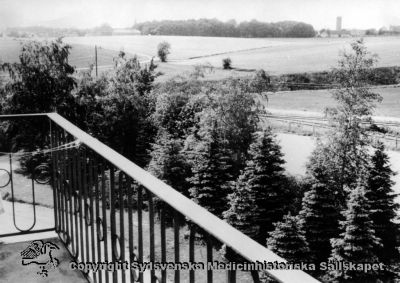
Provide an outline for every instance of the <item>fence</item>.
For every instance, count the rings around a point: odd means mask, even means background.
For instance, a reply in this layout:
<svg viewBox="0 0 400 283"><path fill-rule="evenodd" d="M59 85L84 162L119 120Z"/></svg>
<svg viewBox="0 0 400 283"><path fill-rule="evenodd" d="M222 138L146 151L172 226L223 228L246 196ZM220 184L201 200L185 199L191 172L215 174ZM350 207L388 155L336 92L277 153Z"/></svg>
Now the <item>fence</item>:
<svg viewBox="0 0 400 283"><path fill-rule="evenodd" d="M51 168L54 205L55 230L76 261L83 262L125 262L178 262L182 261L211 263L220 257L215 253L223 244L247 262L284 262L286 261L212 214L99 141L81 130L55 112L50 114L6 115L0 116L1 119L14 119L40 116L45 123L50 123L50 148L59 148L67 144L75 145L63 150L55 150L51 152ZM220 272L207 268L203 270L165 270L157 271L153 269L145 271L137 269L106 271L102 270L86 272L86 276L96 282L230 282L261 282L265 274L279 282L319 282L301 270L283 270L277 269L242 272L231 270ZM33 227L23 233L34 233Z"/></svg>

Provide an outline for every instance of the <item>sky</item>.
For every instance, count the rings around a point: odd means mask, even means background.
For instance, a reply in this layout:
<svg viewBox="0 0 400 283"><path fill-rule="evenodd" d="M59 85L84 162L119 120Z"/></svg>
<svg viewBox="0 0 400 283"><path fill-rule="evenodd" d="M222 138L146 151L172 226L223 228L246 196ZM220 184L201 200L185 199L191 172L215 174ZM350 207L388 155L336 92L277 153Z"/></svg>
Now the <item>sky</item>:
<svg viewBox="0 0 400 283"><path fill-rule="evenodd" d="M130 27L136 22L167 19L174 20L186 19L215 18L224 21L234 19L238 22L255 19L260 21L269 22L288 20L302 21L311 24L317 29L327 28L334 29L337 15L343 17L343 28L348 29L357 28L362 29L387 27L391 25L400 25L400 0L394 0L0 0L0 28L8 27L38 25L60 27L71 27L88 28L107 23L114 27Z"/></svg>

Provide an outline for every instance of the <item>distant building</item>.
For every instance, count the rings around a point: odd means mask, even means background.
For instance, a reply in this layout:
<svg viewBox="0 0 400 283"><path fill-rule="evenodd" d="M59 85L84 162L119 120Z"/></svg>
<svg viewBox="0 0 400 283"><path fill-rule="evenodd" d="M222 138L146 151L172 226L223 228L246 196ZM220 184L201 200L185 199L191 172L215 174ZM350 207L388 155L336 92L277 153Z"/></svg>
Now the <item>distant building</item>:
<svg viewBox="0 0 400 283"><path fill-rule="evenodd" d="M339 31L339 33L342 29L342 17L340 16L339 15L336 19L336 31Z"/></svg>
<svg viewBox="0 0 400 283"><path fill-rule="evenodd" d="M400 26L390 26L389 31L395 33L400 33Z"/></svg>
<svg viewBox="0 0 400 283"><path fill-rule="evenodd" d="M334 38L341 37L347 37L356 36L351 33L351 31L345 30L343 29L339 31L335 30L323 29L318 33L317 37L327 38L328 37L336 37Z"/></svg>
<svg viewBox="0 0 400 283"><path fill-rule="evenodd" d="M140 31L135 29L122 28L120 29L113 29L112 35L139 35L141 34Z"/></svg>
<svg viewBox="0 0 400 283"><path fill-rule="evenodd" d="M354 29L352 29L348 31L352 37L358 37L365 36L366 34L366 30Z"/></svg>

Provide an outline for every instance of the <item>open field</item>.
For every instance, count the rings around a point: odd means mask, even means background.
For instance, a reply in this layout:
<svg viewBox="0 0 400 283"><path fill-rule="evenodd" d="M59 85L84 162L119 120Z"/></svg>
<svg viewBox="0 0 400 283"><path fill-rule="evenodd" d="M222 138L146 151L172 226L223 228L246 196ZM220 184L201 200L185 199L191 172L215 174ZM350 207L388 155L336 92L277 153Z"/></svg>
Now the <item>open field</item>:
<svg viewBox="0 0 400 283"><path fill-rule="evenodd" d="M71 44L72 46L71 53L69 57L69 63L77 68L86 68L95 63L95 53L94 46L78 44ZM4 38L0 38L0 62L16 62L20 53L21 49L22 41ZM113 65L113 58L117 57L119 52L118 50L113 50L102 48L98 48L98 66L109 67ZM144 59L143 57L139 57L140 59ZM131 56L131 54L127 54Z"/></svg>
<svg viewBox="0 0 400 283"><path fill-rule="evenodd" d="M112 59L121 49L130 54L136 54L145 62L156 56L157 45L162 41L168 41L171 45L171 53L169 57L169 62L160 64L158 70L164 73L169 77L186 72L190 72L194 65L210 63L218 70L206 77L210 79L244 75L248 74L245 70L264 69L269 73L274 75L286 73L311 72L327 70L335 66L341 51L349 47L355 38L232 38L206 37L161 36L90 36L86 37L65 37L64 41L71 44L73 48L71 54L71 63L79 68L86 67L94 61L94 45L99 45L99 66L112 66ZM379 61L378 66L389 66L400 65L400 37L368 37L364 39L368 50L379 55ZM0 59L4 61L14 61L18 55L18 41L4 38L0 42ZM221 59L229 56L232 60L235 70L231 71L221 70Z"/></svg>
<svg viewBox="0 0 400 283"><path fill-rule="evenodd" d="M77 44L92 45L96 44L110 50L124 50L130 53L145 56L156 56L157 44L165 40L171 44L170 65L189 65L202 64L208 62L214 66L220 68L222 59L229 56L233 62L233 67L247 69L258 69L262 68L272 74L318 71L326 70L336 65L339 53L345 48L349 48L349 44L356 38L234 38L194 37L165 36L116 36L112 37L65 37L66 42ZM400 65L400 37L368 37L364 39L368 50L373 53L377 53L380 57L379 66L387 66Z"/></svg>
<svg viewBox="0 0 400 283"><path fill-rule="evenodd" d="M273 93L268 96L268 101L262 101L268 109L278 109L293 113L306 112L310 114L322 113L327 106L333 106L334 102L331 96L331 90L302 90L300 91L288 91ZM382 103L378 104L374 115L376 116L400 118L400 87L377 87L372 90L381 94L383 98Z"/></svg>
<svg viewBox="0 0 400 283"><path fill-rule="evenodd" d="M72 47L69 62L72 66L76 67L78 71L87 68L95 62L95 57L94 44L80 44L70 43ZM158 68L155 70L163 75L156 80L160 82L179 75L187 76L194 71L193 66L187 65L178 65L174 64L157 62ZM0 62L16 62L20 53L21 47L21 41L12 39L0 38ZM113 58L117 57L120 50L124 49L115 47L114 50L104 48L103 46L98 46L98 60L99 72L112 68L113 64ZM229 70L229 71L215 68L211 73L206 73L206 79L217 80L227 78L231 76L242 76L250 74L246 71ZM140 55L136 54L142 63L148 63L152 56L144 55ZM135 54L127 53L127 57L131 57Z"/></svg>

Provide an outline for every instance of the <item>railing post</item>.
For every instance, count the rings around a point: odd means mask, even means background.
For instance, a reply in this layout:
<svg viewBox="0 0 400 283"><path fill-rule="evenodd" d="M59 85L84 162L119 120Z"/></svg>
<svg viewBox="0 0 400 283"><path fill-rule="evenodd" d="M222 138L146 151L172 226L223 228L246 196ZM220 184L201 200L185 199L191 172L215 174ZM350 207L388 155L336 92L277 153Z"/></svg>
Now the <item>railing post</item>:
<svg viewBox="0 0 400 283"><path fill-rule="evenodd" d="M142 263L150 248L150 260L154 260L154 230L156 226L154 222L153 196L159 198L163 203L165 208L174 212L174 227L167 232L174 232L174 239L175 261L179 261L180 237L181 216L186 217L193 223L193 230L190 226L189 247L189 261L194 262L196 248L194 227L199 227L206 243L206 249L207 263L213 263L213 252L214 244L219 243L225 244L235 250L244 260L253 261L261 260L274 261L284 261L283 259L261 245L244 235L228 224L210 213L172 188L97 140L85 133L57 114L48 114L54 125L59 126L68 136L81 141L93 156L95 175L88 175L89 191L95 185L96 192L84 192L78 195L76 191L81 188L81 184L76 185L77 179L85 185L86 174L78 171L75 149L65 152L65 165L59 164L66 172L63 185L69 190L69 194L65 191L65 203L66 209L61 209L67 217L65 227L70 230L68 234L72 235L73 245L79 252L79 243L74 230L76 222L73 214L80 210L79 214L82 218L82 211L86 210L79 198L83 197L85 203L90 196L96 203L89 206L93 212L96 204L97 228L96 226L98 261L104 262L109 260L110 236L107 232L109 217L111 221L112 236L113 260L121 259L121 254L116 254L115 236L117 235L115 205L116 195L114 170L120 170L132 182L138 183L137 198L138 202L137 211L138 228L137 233L138 256L136 257L133 237L134 232L132 202L133 190L127 182L128 192L129 249L129 258ZM267 273L272 277L282 282L319 282L308 275L300 271L289 270L284 272L271 270ZM166 241L165 212L163 208L161 218L161 255L163 262L166 257ZM121 241L124 228L123 201L122 196L124 183L120 178L119 189L121 206L120 225ZM149 231L147 227L147 223L143 223L143 217L144 200L149 202ZM100 271L97 275L98 281L109 281L111 274ZM227 281L234 283L237 277L233 270L227 273ZM211 267L207 272L207 282L213 282L213 271ZM257 270L252 272L253 282L261 282ZM110 193L112 214L107 208L107 193ZM110 177L110 191L106 183L108 170L113 171ZM195 272L189 272L189 281L193 283L195 279ZM143 283L144 278L143 274L139 272L139 279L133 279ZM175 282L179 282L180 276L179 270L175 275ZM81 167L85 172L86 161L80 163ZM83 243L80 247L83 255L85 247ZM94 213L90 213L90 220L94 219ZM150 237L150 244L143 239ZM92 171L90 161L87 170ZM144 241L146 245L146 253L144 256ZM131 271L131 275L135 278L135 273ZM56 138L51 137L53 144ZM167 278L164 273L161 279ZM83 173L83 181L79 175ZM152 276L152 281L158 280ZM94 252L92 259L95 260Z"/></svg>
<svg viewBox="0 0 400 283"><path fill-rule="evenodd" d="M59 223L58 218L58 207L57 203L58 199L57 193L56 178L56 169L57 171L56 164L56 159L55 155L56 153L52 150L55 146L55 144L52 126L52 122L53 121L49 120L49 130L50 140L51 158L51 162L52 166L51 170L52 174L52 180L51 184L53 192L53 202L54 220L54 224L55 230L58 234L59 230L58 223Z"/></svg>

